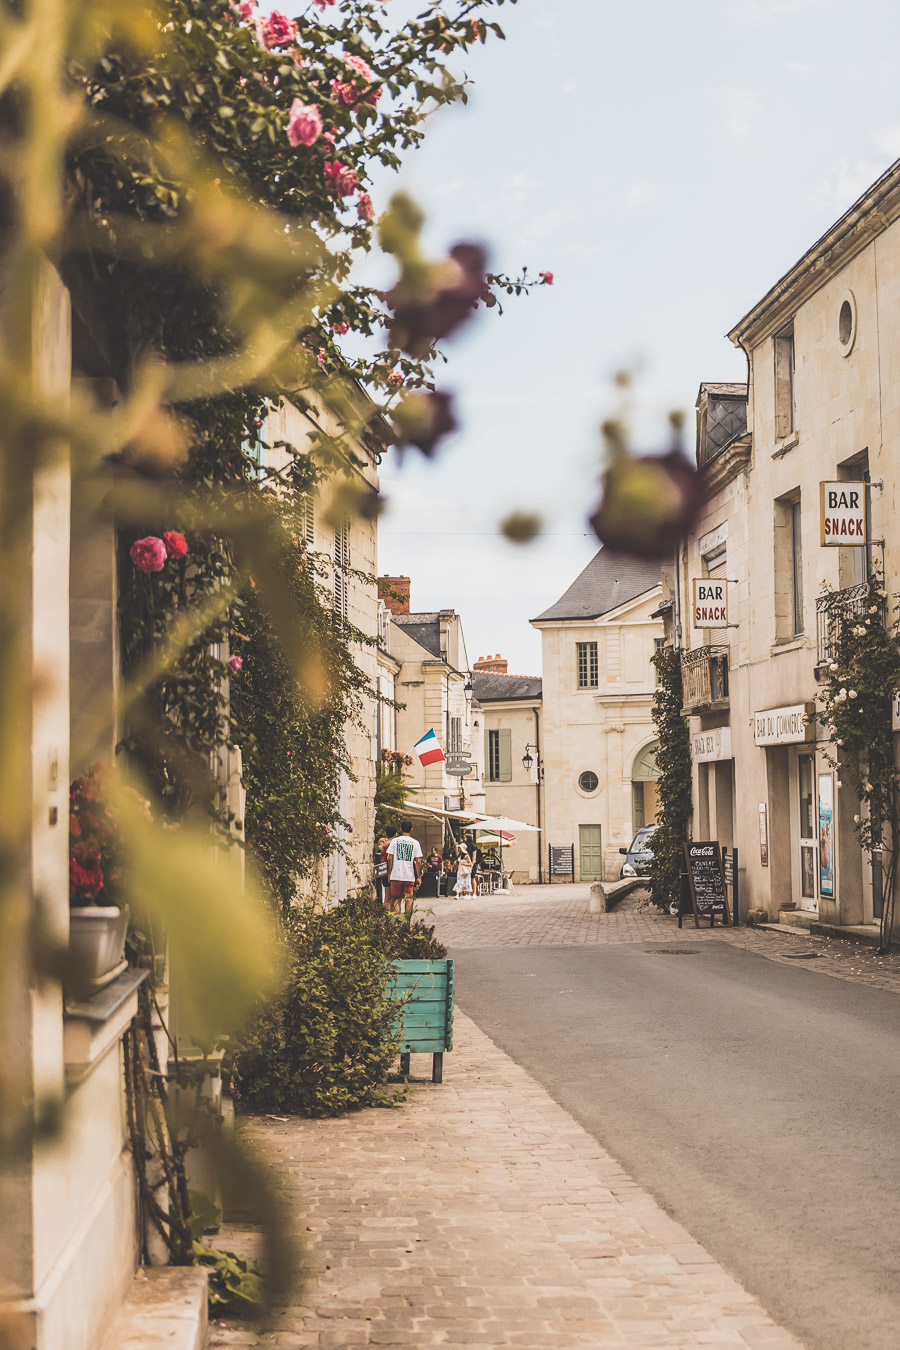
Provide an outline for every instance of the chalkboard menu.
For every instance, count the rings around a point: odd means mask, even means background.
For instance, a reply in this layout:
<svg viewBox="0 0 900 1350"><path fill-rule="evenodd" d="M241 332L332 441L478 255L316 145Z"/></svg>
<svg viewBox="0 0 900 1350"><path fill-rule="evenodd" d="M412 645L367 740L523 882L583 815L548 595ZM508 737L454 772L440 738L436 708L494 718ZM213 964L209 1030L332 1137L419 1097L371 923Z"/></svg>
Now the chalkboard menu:
<svg viewBox="0 0 900 1350"><path fill-rule="evenodd" d="M715 915L721 915L728 922L728 911L725 889L725 879L719 842L714 841L693 841L684 843L684 850L695 920L700 915L707 915L713 923Z"/></svg>
<svg viewBox="0 0 900 1350"><path fill-rule="evenodd" d="M574 878L574 843L567 846L550 846L549 850L550 860L550 876L564 876Z"/></svg>

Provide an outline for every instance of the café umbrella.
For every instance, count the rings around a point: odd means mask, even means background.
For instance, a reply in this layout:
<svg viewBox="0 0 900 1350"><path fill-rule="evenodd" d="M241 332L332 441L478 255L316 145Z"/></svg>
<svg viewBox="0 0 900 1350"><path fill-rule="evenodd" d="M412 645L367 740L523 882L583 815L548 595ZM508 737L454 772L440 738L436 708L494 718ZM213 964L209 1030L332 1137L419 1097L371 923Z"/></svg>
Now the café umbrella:
<svg viewBox="0 0 900 1350"><path fill-rule="evenodd" d="M503 875L502 860L504 835L515 834L522 831L539 832L540 827L504 816L492 816L486 815L478 818L467 827L479 832L489 831L498 835L500 842L500 868L501 880Z"/></svg>

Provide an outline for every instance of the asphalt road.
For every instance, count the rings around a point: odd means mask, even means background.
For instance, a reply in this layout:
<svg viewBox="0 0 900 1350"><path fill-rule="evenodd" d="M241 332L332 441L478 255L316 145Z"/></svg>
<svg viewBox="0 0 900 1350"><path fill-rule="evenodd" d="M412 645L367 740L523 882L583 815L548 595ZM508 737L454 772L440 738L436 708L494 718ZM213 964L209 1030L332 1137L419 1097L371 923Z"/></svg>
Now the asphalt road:
<svg viewBox="0 0 900 1350"><path fill-rule="evenodd" d="M455 953L457 999L462 1009L562 1105L784 1325L817 1350L897 1350L900 1345L900 1002L896 994L814 974L800 962L789 967L708 938L704 943L469 949Z"/></svg>

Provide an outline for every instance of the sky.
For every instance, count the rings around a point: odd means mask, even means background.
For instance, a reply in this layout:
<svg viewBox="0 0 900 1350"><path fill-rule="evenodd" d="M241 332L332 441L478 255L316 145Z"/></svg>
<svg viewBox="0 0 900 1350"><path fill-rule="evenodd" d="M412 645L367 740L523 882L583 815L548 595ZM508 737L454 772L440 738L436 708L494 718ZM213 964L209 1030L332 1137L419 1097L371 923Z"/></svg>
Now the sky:
<svg viewBox="0 0 900 1350"><path fill-rule="evenodd" d="M900 4L887 0L653 0L623 5L604 0L521 0L496 12L508 38L466 55L464 68L473 81L468 106L442 111L433 118L424 146L408 158L399 174L377 178L372 191L378 210L398 186L413 194L429 216L426 238L434 257L461 239L480 239L490 248L492 271L553 271L555 283L476 317L465 334L448 342L439 387L455 391L461 428L434 462L409 451L400 465L392 451L381 469L388 508L380 523L379 572L410 576L413 609L454 608L462 618L470 660L497 652L508 658L510 673L540 674L540 636L528 622L559 597L597 550L585 520L596 504L602 463L599 424L613 412L626 412L639 450L668 448L668 412L681 408L688 416L688 449L693 450L693 407L700 380L744 380L747 363L723 336L900 152ZM498 535L498 522L514 509L540 511L546 528L537 544L517 548ZM623 368L634 376L626 407L612 377Z"/></svg>

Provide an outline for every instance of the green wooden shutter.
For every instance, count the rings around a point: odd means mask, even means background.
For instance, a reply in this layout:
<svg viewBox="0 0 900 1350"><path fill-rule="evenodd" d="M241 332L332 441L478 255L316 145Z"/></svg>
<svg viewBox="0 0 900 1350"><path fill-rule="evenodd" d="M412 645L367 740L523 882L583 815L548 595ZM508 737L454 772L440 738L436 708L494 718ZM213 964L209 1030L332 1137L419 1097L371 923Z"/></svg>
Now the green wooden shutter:
<svg viewBox="0 0 900 1350"><path fill-rule="evenodd" d="M511 781L512 774L511 767L511 729L500 729L498 734L499 738L499 781L506 782Z"/></svg>

